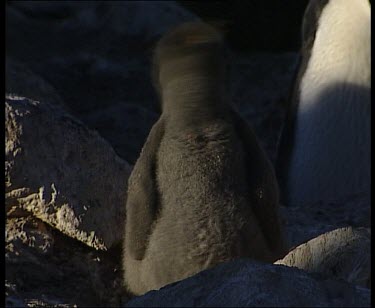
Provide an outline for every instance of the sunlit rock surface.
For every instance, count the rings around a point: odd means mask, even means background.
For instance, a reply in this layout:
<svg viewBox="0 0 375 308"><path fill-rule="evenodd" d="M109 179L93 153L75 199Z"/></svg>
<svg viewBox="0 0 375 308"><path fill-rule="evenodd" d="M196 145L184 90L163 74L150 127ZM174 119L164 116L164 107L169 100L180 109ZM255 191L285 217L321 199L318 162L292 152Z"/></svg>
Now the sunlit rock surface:
<svg viewBox="0 0 375 308"><path fill-rule="evenodd" d="M8 213L20 208L25 210L69 236L77 239L94 248L105 250L121 240L124 227L127 180L131 170L130 166L118 157L106 141L95 132L90 130L77 120L62 110L45 102L39 102L20 97L7 96L5 104L6 149L5 153L6 209Z"/></svg>
<svg viewBox="0 0 375 308"><path fill-rule="evenodd" d="M312 273L320 273L331 278L342 279L359 286L371 288L371 229L359 228L345 227L325 233L295 248L291 251L282 259L275 262L275 264L280 264L299 268Z"/></svg>

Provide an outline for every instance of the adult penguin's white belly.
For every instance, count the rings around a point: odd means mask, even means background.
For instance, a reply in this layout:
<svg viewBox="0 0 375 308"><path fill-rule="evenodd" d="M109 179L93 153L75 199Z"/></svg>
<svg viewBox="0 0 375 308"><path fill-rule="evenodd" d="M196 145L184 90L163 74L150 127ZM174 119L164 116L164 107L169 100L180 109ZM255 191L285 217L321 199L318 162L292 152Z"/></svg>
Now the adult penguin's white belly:
<svg viewBox="0 0 375 308"><path fill-rule="evenodd" d="M368 0L315 0L310 2L306 10L303 23L303 36L302 59L296 81L290 113L281 138L278 163L284 204L295 205L340 200L350 195L370 193L371 145L370 135L371 113L371 52L370 5Z"/></svg>

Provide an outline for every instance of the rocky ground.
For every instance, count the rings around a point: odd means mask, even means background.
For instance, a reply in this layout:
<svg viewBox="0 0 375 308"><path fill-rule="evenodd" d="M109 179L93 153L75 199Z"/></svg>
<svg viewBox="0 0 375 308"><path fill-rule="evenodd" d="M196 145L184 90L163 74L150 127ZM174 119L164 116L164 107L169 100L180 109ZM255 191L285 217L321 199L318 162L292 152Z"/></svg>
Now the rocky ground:
<svg viewBox="0 0 375 308"><path fill-rule="evenodd" d="M16 1L6 3L6 175L6 307L57 306L120 306L128 303L129 297L121 288L121 241L125 211L127 178L151 127L159 115L158 103L150 78L150 60L154 44L166 30L182 22L199 19L172 1L164 2L73 2ZM265 265L254 263L228 265L232 270L228 278L239 276L243 268L258 274L260 280L250 281L247 286L256 292L257 288L264 288L268 305L306 305L339 306L343 303L368 307L370 292L369 207L362 196L357 195L333 204L318 204L301 207L280 207L290 248L307 243L291 251L279 265ZM284 115L284 105L297 61L297 53L241 53L233 51L231 55L232 68L230 89L234 105L254 128L271 160L275 159L277 142ZM193 298L202 298L216 289L198 289L206 277L225 277L226 265L211 274L203 274L187 282ZM290 278L300 287L299 299L293 298L293 290L283 302L280 296L289 292L286 284ZM174 284L162 290L177 297L187 285ZM270 288L276 279L280 284L280 292L276 294ZM261 305L262 298L244 302L250 305ZM329 262L322 262L322 252L327 250ZM341 229L322 236L325 232L348 226L354 227ZM141 305L147 302L140 301L128 304ZM204 305L204 301L197 300L196 305ZM297 266L300 271L286 266ZM309 296L302 292L309 289Z"/></svg>

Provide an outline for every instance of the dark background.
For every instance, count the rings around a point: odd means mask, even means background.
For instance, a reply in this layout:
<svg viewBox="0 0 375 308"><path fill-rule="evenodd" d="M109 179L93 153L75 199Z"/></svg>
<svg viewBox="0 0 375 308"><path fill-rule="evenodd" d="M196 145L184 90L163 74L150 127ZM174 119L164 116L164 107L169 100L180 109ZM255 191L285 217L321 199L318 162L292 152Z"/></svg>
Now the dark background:
<svg viewBox="0 0 375 308"><path fill-rule="evenodd" d="M269 51L273 52L290 51L298 51L300 44L300 32L303 14L309 0L232 0L230 1L175 1L209 23L219 24L223 26L227 32L227 40L233 49L240 51ZM38 19L62 20L72 14L60 1L55 1L54 5L57 9L53 11L35 10L30 6L18 5L17 1L5 1L9 5L16 6L26 14ZM106 10L107 6L104 1L98 8L101 10ZM82 1L88 4L91 1Z"/></svg>
<svg viewBox="0 0 375 308"><path fill-rule="evenodd" d="M227 40L234 49L241 51L268 51L272 52L291 51L298 51L300 44L300 32L303 14L309 0L288 0L280 1L258 0L233 0L231 1L177 1L185 7L193 12L207 22L214 22L225 23L225 27L227 31Z"/></svg>
<svg viewBox="0 0 375 308"><path fill-rule="evenodd" d="M25 77L20 73L29 70L48 83L71 113L111 142L116 152L130 163L134 163L151 127L158 115L158 101L150 76L152 53L157 40L170 28L191 18L174 7L172 1L8 1L6 7L6 84L8 93L22 90L23 95L30 97L37 92L31 76ZM225 40L234 52L231 61L233 72L231 79L231 94L233 103L238 106L244 117L253 124L258 135L263 140L270 140L270 146L264 145L273 157L284 108L277 102L286 102L300 46L300 32L303 15L308 0L292 0L278 1L252 0L234 1L176 1L182 6L205 21L219 27L225 35Z"/></svg>

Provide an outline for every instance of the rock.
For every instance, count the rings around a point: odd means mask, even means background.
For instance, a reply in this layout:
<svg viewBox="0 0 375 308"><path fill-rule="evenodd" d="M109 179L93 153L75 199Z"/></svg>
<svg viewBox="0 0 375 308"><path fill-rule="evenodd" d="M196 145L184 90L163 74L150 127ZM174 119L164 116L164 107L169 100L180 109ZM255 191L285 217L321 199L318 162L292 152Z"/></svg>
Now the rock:
<svg viewBox="0 0 375 308"><path fill-rule="evenodd" d="M33 24L43 23L47 23L51 20L59 19L60 23L49 25L57 29L62 29L78 31L82 33L88 30L91 31L103 30L102 27L106 27L105 31L110 30L116 34L121 33L129 35L142 36L145 40L154 39L155 34L159 36L172 27L181 22L197 19L195 15L173 1L133 2L99 1L94 2L88 1L67 1L52 3L46 3L43 1L34 1L32 6L28 1L18 1L15 3L7 3L12 15L21 12L22 16L32 22L36 19L40 19ZM125 19L127 26L124 26Z"/></svg>
<svg viewBox="0 0 375 308"><path fill-rule="evenodd" d="M7 54L24 63L54 86L74 115L86 124L90 129L95 129L110 142L119 156L133 164L138 156L150 126L149 120L143 122L131 120L126 106L130 104L135 108L139 108L140 113L150 112L152 118L158 115L158 100L150 76L153 47L162 34L179 23L199 19L195 15L184 9L173 1L149 2L140 1L116 2L93 2L95 3L65 1L57 6L39 0L32 5L27 1L18 1L7 4ZM282 124L283 108L279 103L287 97L297 58L297 53L267 54L245 54L234 51L230 59L232 64L231 91L233 100L244 117L251 123L270 157L274 161L278 135ZM133 132L135 142L127 150L129 132ZM104 121L109 124L116 129L111 129L103 125ZM50 22L55 18L60 21L55 23ZM124 124L119 123L121 116Z"/></svg>
<svg viewBox="0 0 375 308"><path fill-rule="evenodd" d="M370 290L354 286L342 281L331 280L316 276L315 277L299 269L285 266L259 263L248 259L240 259L221 264L211 269L201 272L194 276L167 286L157 291L152 291L131 300L124 306L129 307L218 307L228 306L235 307L302 307L306 306L335 307L370 307Z"/></svg>
<svg viewBox="0 0 375 308"><path fill-rule="evenodd" d="M122 2L100 1L91 2L83 1L65 1L57 5L43 1L36 1L31 4L27 1L7 2L6 11L7 22L6 45L7 55L28 65L32 70L40 75L56 88L66 104L74 111L76 116L120 102L135 102L144 106L155 108L156 100L150 77L150 63L154 44L164 32L182 22L199 19L173 1L126 1Z"/></svg>
<svg viewBox="0 0 375 308"><path fill-rule="evenodd" d="M231 98L233 103L237 108L240 113L249 123L253 128L262 145L272 162L276 160L277 144L284 117L284 110L283 103L287 100L298 58L298 53L266 54L257 53L247 54L232 52L230 59L231 66L230 85Z"/></svg>
<svg viewBox="0 0 375 308"><path fill-rule="evenodd" d="M6 92L11 94L17 96L27 97L33 100L42 101L49 101L60 106L60 107L65 108L65 106L60 96L57 94L56 89L47 82L40 76L34 73L28 68L24 65L14 60L7 56L6 61L6 74L5 76Z"/></svg>
<svg viewBox="0 0 375 308"><path fill-rule="evenodd" d="M159 115L136 104L124 104L120 102L116 105L112 105L106 108L99 110L95 110L87 114L81 116L82 120L89 126L100 132L101 136L105 138L113 147L117 154L121 157L126 157L126 161L132 164L134 164L138 157L141 149L153 125L158 120L158 116Z"/></svg>
<svg viewBox="0 0 375 308"><path fill-rule="evenodd" d="M48 228L43 221L37 220L30 216L14 218L7 218L6 223L6 231L5 235L6 247L6 257L10 258L28 253L27 251L23 251L22 248L26 245L41 254L51 254L54 243L54 240Z"/></svg>
<svg viewBox="0 0 375 308"><path fill-rule="evenodd" d="M19 294L17 294L16 287L16 285L8 282L9 281L5 280L5 294L6 296L5 307L26 307L26 306L23 300Z"/></svg>
<svg viewBox="0 0 375 308"><path fill-rule="evenodd" d="M82 121L91 129L95 129L110 142L120 157L133 164L138 156L152 123L150 121L158 111L158 99L151 82L151 61L154 45L163 33L178 24L186 21L197 20L196 16L172 1L126 1L122 2L100 1L91 2L83 1L66 1L59 3L51 3L43 1L35 1L32 6L29 1L7 2L6 11L7 20L6 49L7 56L26 65L53 86L73 115ZM103 122L110 123L115 129L103 126ZM140 116L130 114L136 107ZM145 111L149 113L144 121L140 121ZM130 141L129 135L134 143L128 148ZM132 104L132 110L127 105ZM119 123L121 116L123 123Z"/></svg>
<svg viewBox="0 0 375 308"><path fill-rule="evenodd" d="M371 209L368 200L368 195L364 193L352 195L338 201L322 203L322 202L291 207L292 206L280 206L280 215L285 223L286 236L291 248L297 246L310 240L324 233L340 228L349 226L356 227L370 227Z"/></svg>
<svg viewBox="0 0 375 308"><path fill-rule="evenodd" d="M6 307L70 307L74 306L105 307L119 306L121 293L119 294L122 278L120 269L121 251L120 247L114 247L107 251L97 251L79 242L64 235L46 224L46 230L41 230L40 225L45 223L29 215L28 217L7 219L6 232L5 267ZM53 240L47 253L37 245L38 239L44 239L47 233Z"/></svg>
<svg viewBox="0 0 375 308"><path fill-rule="evenodd" d="M282 264L288 266L292 266L310 272L316 272L321 273L331 278L343 279L351 283L365 287L370 289L371 273L371 234L370 229L346 227L334 230L321 235L295 248L291 251L282 259L275 262L275 264Z"/></svg>
<svg viewBox="0 0 375 308"><path fill-rule="evenodd" d="M21 208L30 212L35 216L66 234L83 242L97 249L107 249L122 239L124 227L127 181L130 171L129 165L115 154L111 146L96 133L88 129L81 123L60 109L45 102L33 101L27 98L6 96L6 107L6 211L11 212L14 207Z"/></svg>

